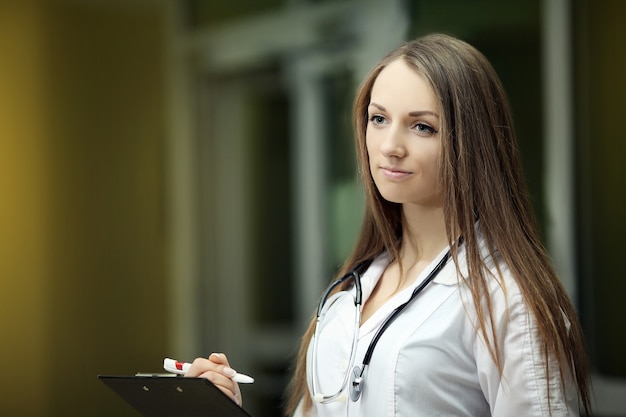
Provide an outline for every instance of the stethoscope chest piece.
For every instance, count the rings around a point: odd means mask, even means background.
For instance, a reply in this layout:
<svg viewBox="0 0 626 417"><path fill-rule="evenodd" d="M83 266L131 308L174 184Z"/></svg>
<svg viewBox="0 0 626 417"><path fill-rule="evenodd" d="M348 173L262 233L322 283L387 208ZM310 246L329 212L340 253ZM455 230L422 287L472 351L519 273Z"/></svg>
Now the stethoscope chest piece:
<svg viewBox="0 0 626 417"><path fill-rule="evenodd" d="M364 384L364 369L358 366L354 366L352 372L352 376L350 386L349 384L350 397L352 401L356 402L361 396Z"/></svg>

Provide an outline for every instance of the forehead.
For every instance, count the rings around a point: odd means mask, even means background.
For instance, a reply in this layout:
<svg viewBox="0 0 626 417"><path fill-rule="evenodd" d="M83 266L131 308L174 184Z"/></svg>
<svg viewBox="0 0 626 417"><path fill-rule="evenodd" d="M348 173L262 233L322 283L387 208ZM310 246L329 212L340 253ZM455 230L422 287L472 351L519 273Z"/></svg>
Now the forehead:
<svg viewBox="0 0 626 417"><path fill-rule="evenodd" d="M378 104L386 107L391 106L400 108L407 107L411 109L408 111L419 110L428 110L435 111L437 101L433 90L426 78L414 69L409 66L403 59L398 58L383 68L373 83L370 96L370 102Z"/></svg>

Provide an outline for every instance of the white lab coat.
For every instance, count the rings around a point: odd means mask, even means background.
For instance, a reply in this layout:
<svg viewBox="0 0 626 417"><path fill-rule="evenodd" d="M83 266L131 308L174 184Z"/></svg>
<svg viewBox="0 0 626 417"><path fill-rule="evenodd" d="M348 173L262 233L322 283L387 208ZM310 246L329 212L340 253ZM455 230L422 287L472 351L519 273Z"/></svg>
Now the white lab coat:
<svg viewBox="0 0 626 417"><path fill-rule="evenodd" d="M503 361L503 376L499 374L480 332L476 330L476 319L468 288L459 282L454 264L451 260L438 275L386 330L374 349L361 398L356 402L349 400L327 404L314 403L312 411L306 415L299 406L295 417L375 417L492 416L496 417L549 416L546 384L550 385L550 404L553 417L579 415L577 393L572 380L567 378L565 388L560 382L558 366L554 357L550 361L550 378L547 382L535 321L528 311L518 287L504 264L500 266L505 276L506 293L494 278L489 285L492 298L493 318ZM322 393L327 394L340 385L346 368L353 334L347 334L345 324L353 320L353 314L347 302L321 331L318 349L318 378ZM393 309L408 299L415 285L395 295L361 326L355 364L360 364L377 329ZM388 263L386 255L374 261L362 278L363 296L366 301ZM445 253L447 249L417 278L415 286L424 279ZM310 375L312 360L310 346L306 371ZM487 264L495 275L493 261Z"/></svg>

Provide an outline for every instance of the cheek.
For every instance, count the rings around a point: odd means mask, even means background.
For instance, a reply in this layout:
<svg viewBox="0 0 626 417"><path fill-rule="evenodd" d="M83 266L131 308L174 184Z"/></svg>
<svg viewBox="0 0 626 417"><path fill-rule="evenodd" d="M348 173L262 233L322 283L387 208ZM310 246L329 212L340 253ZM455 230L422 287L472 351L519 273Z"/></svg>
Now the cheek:
<svg viewBox="0 0 626 417"><path fill-rule="evenodd" d="M439 176L439 165L438 161L435 156L434 158L429 159L425 165L426 166L428 171L428 175L434 178L438 178Z"/></svg>
<svg viewBox="0 0 626 417"><path fill-rule="evenodd" d="M439 163L440 150L439 145L435 147L423 148L419 150L415 150L416 154L419 155L418 165L421 169L424 176L434 186L439 187L440 183L440 161Z"/></svg>
<svg viewBox="0 0 626 417"><path fill-rule="evenodd" d="M434 189L441 191L441 172L438 158L429 163L429 169L428 176Z"/></svg>

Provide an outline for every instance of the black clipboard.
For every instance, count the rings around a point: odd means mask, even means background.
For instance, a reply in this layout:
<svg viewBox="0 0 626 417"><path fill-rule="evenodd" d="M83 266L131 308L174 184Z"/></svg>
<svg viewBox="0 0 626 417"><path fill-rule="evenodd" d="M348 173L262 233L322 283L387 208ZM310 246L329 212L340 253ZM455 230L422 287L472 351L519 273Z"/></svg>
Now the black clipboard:
<svg viewBox="0 0 626 417"><path fill-rule="evenodd" d="M237 405L206 378L186 378L182 377L153 375L145 376L126 376L98 375L99 379L112 390L145 417L205 417L209 416L232 417L252 417L245 410Z"/></svg>

